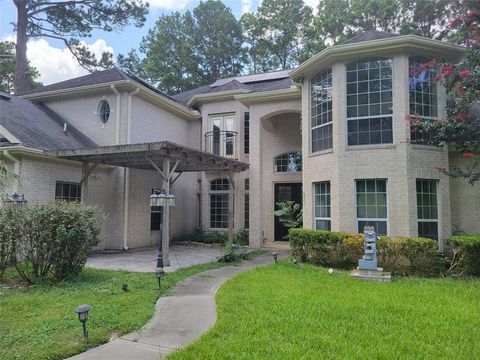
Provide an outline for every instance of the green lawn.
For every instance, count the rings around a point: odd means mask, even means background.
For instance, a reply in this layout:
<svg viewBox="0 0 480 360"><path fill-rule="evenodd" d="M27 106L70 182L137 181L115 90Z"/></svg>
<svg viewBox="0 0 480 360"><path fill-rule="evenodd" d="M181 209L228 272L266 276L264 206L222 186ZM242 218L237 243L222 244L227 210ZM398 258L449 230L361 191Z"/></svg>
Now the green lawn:
<svg viewBox="0 0 480 360"><path fill-rule="evenodd" d="M146 323L153 313L155 303L159 296L158 284L154 274L134 273L119 271L98 270L87 268L76 280L61 283L57 286L40 285L18 290L8 289L0 284L0 359L61 359L86 350L87 346L83 344L81 324L73 311L76 306L86 303L92 305L91 317L88 322L89 340L88 348L107 342L109 338L125 334L139 328ZM224 265L219 262L189 267L167 275L162 279L162 294L166 293L180 281L194 274ZM124 292L121 288L124 283L128 284L129 292Z"/></svg>
<svg viewBox="0 0 480 360"><path fill-rule="evenodd" d="M329 274L325 269L303 264L296 266L288 262L282 262L241 274L228 282L217 292L218 318L216 325L206 334L190 346L169 356L168 360L192 359L373 359L480 359L480 280L470 280L401 278L389 283L364 282L350 278L348 272L336 272Z"/></svg>

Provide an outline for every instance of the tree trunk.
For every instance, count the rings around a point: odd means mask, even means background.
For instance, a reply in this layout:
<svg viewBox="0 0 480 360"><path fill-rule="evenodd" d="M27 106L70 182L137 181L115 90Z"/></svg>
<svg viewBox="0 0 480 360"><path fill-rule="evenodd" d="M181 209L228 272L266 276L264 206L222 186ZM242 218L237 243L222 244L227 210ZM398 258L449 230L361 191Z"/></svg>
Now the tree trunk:
<svg viewBox="0 0 480 360"><path fill-rule="evenodd" d="M27 29L27 16L26 1L22 0L14 0L14 3L17 9L17 20L16 29L17 33L16 44L16 57L15 62L16 66L15 70L14 89L14 93L25 91L29 89L29 85L27 77L28 62L27 57L27 44L28 38L26 33Z"/></svg>

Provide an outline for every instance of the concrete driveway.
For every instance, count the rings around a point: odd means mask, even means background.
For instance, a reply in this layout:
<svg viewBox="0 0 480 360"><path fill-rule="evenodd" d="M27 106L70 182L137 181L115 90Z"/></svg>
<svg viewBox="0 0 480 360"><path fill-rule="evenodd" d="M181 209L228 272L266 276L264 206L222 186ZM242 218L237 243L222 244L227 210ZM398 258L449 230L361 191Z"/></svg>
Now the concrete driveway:
<svg viewBox="0 0 480 360"><path fill-rule="evenodd" d="M86 265L90 267L103 269L122 270L141 272L154 272L156 268L156 264L158 251L158 247L147 247L149 248L132 249L125 251L105 251L92 253L89 257ZM183 267L217 261L222 252L222 248L217 245L187 245L172 245L170 248L170 258L171 266L163 268L167 272L172 272Z"/></svg>

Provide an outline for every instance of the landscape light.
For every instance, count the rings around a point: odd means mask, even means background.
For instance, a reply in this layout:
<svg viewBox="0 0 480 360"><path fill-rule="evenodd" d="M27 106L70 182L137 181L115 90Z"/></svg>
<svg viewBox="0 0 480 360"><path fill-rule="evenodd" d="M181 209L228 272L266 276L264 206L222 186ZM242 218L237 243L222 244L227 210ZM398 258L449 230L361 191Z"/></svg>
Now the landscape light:
<svg viewBox="0 0 480 360"><path fill-rule="evenodd" d="M74 311L78 314L79 320L82 324L83 328L83 334L84 342L87 343L88 341L88 333L86 327L86 323L88 319L89 318L88 313L91 308L91 306L87 304L85 304L77 307Z"/></svg>
<svg viewBox="0 0 480 360"><path fill-rule="evenodd" d="M161 279L165 272L163 269L163 268L160 267L156 269L156 278L157 276L159 291L161 288Z"/></svg>
<svg viewBox="0 0 480 360"><path fill-rule="evenodd" d="M272 254L272 255L274 259L275 263L277 263L278 254L275 252L273 253Z"/></svg>

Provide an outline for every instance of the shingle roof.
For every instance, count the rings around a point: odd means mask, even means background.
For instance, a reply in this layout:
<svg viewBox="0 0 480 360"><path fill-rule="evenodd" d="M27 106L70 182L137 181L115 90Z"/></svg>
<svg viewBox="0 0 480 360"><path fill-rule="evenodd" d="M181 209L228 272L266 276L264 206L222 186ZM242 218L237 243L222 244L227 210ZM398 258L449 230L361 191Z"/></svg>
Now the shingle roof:
<svg viewBox="0 0 480 360"><path fill-rule="evenodd" d="M144 86L162 96L169 98L170 100L174 100L172 97L162 92L144 80L132 74L117 68L113 68L111 69L94 72L90 74L41 87L17 93L15 95L39 94L45 92L75 88L93 85L108 83L125 80L132 80Z"/></svg>
<svg viewBox="0 0 480 360"><path fill-rule="evenodd" d="M252 93L290 88L292 84L289 74L291 70L283 70L273 72L234 77L217 80L215 83L194 89L172 96L177 101L185 105L186 105L191 98L196 95L226 91L239 89L244 90L249 93Z"/></svg>
<svg viewBox="0 0 480 360"><path fill-rule="evenodd" d="M343 44L349 44L362 42L375 40L389 38L400 36L399 34L385 32L373 30L369 31L366 31L357 35L342 43Z"/></svg>
<svg viewBox="0 0 480 360"><path fill-rule="evenodd" d="M4 127L26 147L43 150L66 149L83 148L87 147L98 146L94 142L43 103L37 103L24 99L2 93L0 93L0 124ZM63 132L65 122L67 125L67 132Z"/></svg>

